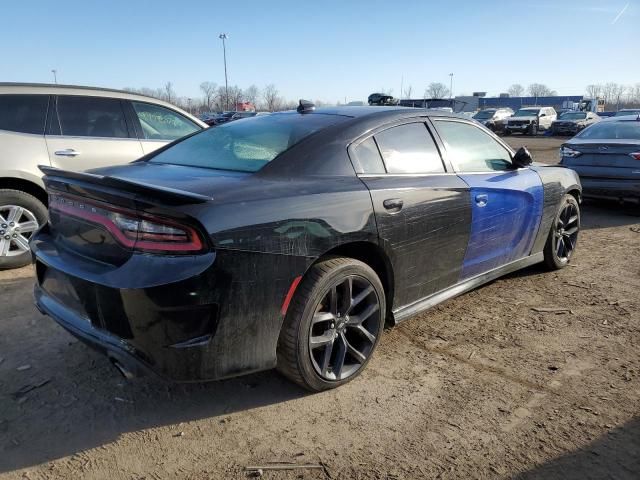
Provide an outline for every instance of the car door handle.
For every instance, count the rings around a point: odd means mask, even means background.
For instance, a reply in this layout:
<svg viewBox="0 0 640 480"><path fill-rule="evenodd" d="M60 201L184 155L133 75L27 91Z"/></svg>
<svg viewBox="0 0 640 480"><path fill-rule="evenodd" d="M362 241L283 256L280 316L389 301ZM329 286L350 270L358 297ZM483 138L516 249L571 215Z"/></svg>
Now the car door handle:
<svg viewBox="0 0 640 480"><path fill-rule="evenodd" d="M56 156L60 156L73 157L77 156L81 154L82 153L71 148L68 149L60 150L54 152Z"/></svg>
<svg viewBox="0 0 640 480"><path fill-rule="evenodd" d="M476 204L481 207L485 207L488 202L488 195L486 194L479 194L475 196L475 198Z"/></svg>
<svg viewBox="0 0 640 480"><path fill-rule="evenodd" d="M383 204L384 208L392 212L397 212L401 210L403 206L403 200L398 198L394 198L392 199L387 199L383 201Z"/></svg>

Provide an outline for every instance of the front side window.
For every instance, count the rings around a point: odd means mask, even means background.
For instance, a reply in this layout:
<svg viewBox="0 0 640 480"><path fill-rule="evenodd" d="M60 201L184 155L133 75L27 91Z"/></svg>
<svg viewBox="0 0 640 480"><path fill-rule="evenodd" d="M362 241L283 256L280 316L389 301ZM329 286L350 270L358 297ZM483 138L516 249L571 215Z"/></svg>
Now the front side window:
<svg viewBox="0 0 640 480"><path fill-rule="evenodd" d="M141 126L144 138L152 140L174 140L182 137L201 129L198 125L190 121L181 115L167 108L156 105L140 102L131 102L138 118Z"/></svg>
<svg viewBox="0 0 640 480"><path fill-rule="evenodd" d="M8 95L0 95L0 130L4 130L16 132L43 135L44 129L49 95L20 95L10 94Z"/></svg>
<svg viewBox="0 0 640 480"><path fill-rule="evenodd" d="M388 173L394 173L398 174L409 173L415 174L444 172L444 167L439 152L424 123L412 123L390 128L375 135L375 139L382 155Z"/></svg>
<svg viewBox="0 0 640 480"><path fill-rule="evenodd" d="M182 141L152 157L149 161L152 162L237 171L256 172L280 154L310 135L320 130L345 121L351 117L316 113L312 114L284 113L255 117L241 121L226 123L203 131Z"/></svg>
<svg viewBox="0 0 640 480"><path fill-rule="evenodd" d="M481 129L467 123L442 120L434 120L438 132L445 145L448 157L459 172L486 172L508 170L511 166L511 157L509 152L492 137Z"/></svg>
<svg viewBox="0 0 640 480"><path fill-rule="evenodd" d="M124 112L120 100L116 99L98 97L60 96L57 103L57 108L61 131L61 135L68 136L116 138L129 138Z"/></svg>

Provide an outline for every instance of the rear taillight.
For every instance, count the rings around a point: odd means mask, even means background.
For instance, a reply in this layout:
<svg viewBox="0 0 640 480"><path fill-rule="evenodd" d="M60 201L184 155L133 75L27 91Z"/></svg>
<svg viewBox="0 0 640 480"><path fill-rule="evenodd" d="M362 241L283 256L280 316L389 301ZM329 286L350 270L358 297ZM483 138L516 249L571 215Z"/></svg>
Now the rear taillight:
<svg viewBox="0 0 640 480"><path fill-rule="evenodd" d="M179 223L170 219L142 214L126 209L86 200L82 198L58 194L49 194L49 208L62 214L77 217L105 228L123 246L137 250L158 253L196 253L202 251L204 246L200 237L194 228Z"/></svg>
<svg viewBox="0 0 640 480"><path fill-rule="evenodd" d="M560 149L560 157L563 158L563 157L574 158L580 156L582 153L578 151L566 146L562 146Z"/></svg>
<svg viewBox="0 0 640 480"><path fill-rule="evenodd" d="M640 160L640 152L633 152L635 153L630 153L629 156L636 160Z"/></svg>

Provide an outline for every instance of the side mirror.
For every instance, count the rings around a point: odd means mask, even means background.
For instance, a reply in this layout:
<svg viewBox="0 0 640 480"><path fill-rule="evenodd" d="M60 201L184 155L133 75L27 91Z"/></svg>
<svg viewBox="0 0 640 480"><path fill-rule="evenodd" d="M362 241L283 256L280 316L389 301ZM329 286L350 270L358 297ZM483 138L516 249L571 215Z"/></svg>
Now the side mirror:
<svg viewBox="0 0 640 480"><path fill-rule="evenodd" d="M513 166L516 168L523 168L528 166L532 164L533 158L527 148L523 146L523 147L519 148L515 154L512 160Z"/></svg>

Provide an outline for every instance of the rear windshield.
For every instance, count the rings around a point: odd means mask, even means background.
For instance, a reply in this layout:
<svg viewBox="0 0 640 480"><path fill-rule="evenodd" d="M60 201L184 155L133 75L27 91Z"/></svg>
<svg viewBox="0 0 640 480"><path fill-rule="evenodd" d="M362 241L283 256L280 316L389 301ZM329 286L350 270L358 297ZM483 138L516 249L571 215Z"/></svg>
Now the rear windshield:
<svg viewBox="0 0 640 480"><path fill-rule="evenodd" d="M621 110L623 111L619 111L613 116L621 116L636 115L640 115L640 110Z"/></svg>
<svg viewBox="0 0 640 480"><path fill-rule="evenodd" d="M285 113L265 116L258 116L238 122L232 122L207 129L182 141L151 158L151 162L248 172L256 172L280 154L316 131L347 120L349 117L337 115Z"/></svg>
<svg viewBox="0 0 640 480"><path fill-rule="evenodd" d="M606 121L595 124L579 133L577 137L584 139L623 139L640 140L640 121Z"/></svg>

